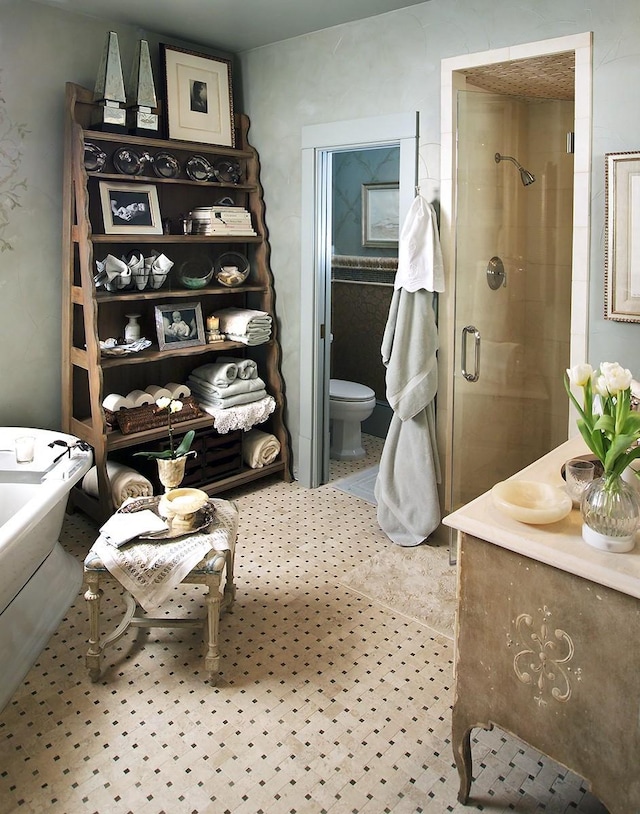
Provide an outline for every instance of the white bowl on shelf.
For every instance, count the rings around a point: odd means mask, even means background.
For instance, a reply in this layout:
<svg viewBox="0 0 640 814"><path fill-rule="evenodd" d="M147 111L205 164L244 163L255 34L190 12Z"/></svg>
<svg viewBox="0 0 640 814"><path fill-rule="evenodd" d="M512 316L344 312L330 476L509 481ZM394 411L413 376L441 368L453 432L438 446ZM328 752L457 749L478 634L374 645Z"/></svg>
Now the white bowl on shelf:
<svg viewBox="0 0 640 814"><path fill-rule="evenodd" d="M502 511L514 519L524 523L533 524L547 524L560 521L572 511L572 499L561 486L556 486L542 482L515 479L499 482L492 488L491 493L494 504Z"/></svg>

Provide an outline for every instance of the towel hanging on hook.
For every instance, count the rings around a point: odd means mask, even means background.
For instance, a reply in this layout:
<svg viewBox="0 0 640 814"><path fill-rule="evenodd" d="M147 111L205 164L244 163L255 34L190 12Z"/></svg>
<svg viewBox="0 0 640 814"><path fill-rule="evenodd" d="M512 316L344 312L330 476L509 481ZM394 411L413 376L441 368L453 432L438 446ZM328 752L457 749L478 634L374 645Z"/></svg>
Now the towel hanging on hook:
<svg viewBox="0 0 640 814"><path fill-rule="evenodd" d="M404 288L409 291L414 292L422 288L434 292L444 292L444 271L435 210L421 195L417 194L410 208L402 227L399 240L398 265L394 286L395 289Z"/></svg>

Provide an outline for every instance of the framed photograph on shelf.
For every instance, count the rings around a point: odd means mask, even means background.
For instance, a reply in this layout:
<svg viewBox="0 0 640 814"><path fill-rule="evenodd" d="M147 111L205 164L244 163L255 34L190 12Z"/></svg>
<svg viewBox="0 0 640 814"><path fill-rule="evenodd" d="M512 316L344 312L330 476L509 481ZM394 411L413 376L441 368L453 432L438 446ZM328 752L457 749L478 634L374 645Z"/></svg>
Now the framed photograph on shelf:
<svg viewBox="0 0 640 814"><path fill-rule="evenodd" d="M231 64L229 60L201 54L166 44L161 44L160 49L164 75L166 131L168 138L231 147L235 147L235 140Z"/></svg>
<svg viewBox="0 0 640 814"><path fill-rule="evenodd" d="M206 345L204 326L200 302L179 302L177 303L167 303L155 307L155 318L159 349L161 350Z"/></svg>
<svg viewBox="0 0 640 814"><path fill-rule="evenodd" d="M102 207L104 230L106 234L159 234L163 233L157 189L154 185L119 183L105 180L99 182L100 198Z"/></svg>
<svg viewBox="0 0 640 814"><path fill-rule="evenodd" d="M362 247L394 248L398 246L399 232L399 185L396 181L389 183L362 184Z"/></svg>
<svg viewBox="0 0 640 814"><path fill-rule="evenodd" d="M605 153L605 317L611 320L630 322L640 322L640 152Z"/></svg>

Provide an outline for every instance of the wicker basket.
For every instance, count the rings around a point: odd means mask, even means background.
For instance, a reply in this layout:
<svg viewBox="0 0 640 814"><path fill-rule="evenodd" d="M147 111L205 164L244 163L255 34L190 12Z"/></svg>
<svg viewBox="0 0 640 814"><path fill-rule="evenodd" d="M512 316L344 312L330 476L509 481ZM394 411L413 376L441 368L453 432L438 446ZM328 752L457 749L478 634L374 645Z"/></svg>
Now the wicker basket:
<svg viewBox="0 0 640 814"><path fill-rule="evenodd" d="M166 409L160 409L155 403L138 407L119 410L115 415L118 427L123 434L130 434L167 425L167 414ZM183 406L182 410L172 414L172 420L173 424L201 417L204 415L192 396L181 399Z"/></svg>

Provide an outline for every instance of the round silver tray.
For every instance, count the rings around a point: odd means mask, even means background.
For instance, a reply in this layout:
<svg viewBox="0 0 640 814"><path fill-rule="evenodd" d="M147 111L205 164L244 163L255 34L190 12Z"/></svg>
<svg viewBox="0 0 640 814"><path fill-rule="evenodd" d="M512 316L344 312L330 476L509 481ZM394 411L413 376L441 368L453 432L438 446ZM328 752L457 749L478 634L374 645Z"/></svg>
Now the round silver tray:
<svg viewBox="0 0 640 814"><path fill-rule="evenodd" d="M171 530L143 535L140 535L138 539L151 540L162 540L175 539L182 536L193 534L208 527L214 519L216 511L215 506L209 501L204 507L196 512L193 526L187 531L176 532ZM161 496L155 496L147 498L139 498L132 501L125 506L117 510L121 513L134 513L141 510L150 509L160 516L158 509Z"/></svg>

